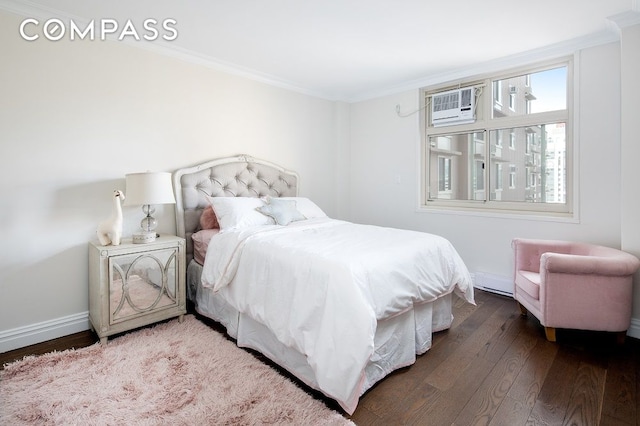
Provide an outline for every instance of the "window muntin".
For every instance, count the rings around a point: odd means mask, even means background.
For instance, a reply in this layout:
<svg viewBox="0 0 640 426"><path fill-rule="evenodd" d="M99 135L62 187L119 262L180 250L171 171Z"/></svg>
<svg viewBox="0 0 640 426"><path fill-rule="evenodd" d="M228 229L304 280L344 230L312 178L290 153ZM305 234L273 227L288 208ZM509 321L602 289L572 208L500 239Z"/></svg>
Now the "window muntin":
<svg viewBox="0 0 640 426"><path fill-rule="evenodd" d="M475 85L477 110L475 123L434 127L429 124L429 112L425 113L425 188L423 205L428 206L533 212L546 212L554 214L571 213L571 187L569 178L572 168L569 107L571 65L569 61L550 67L517 72L510 75L458 83L459 86ZM441 154L442 149L448 149L451 190L446 194L439 194L437 178L432 171L433 156ZM432 91L424 90L427 103L430 94L451 89L447 87ZM508 99L508 104L503 108L502 99ZM448 144L439 142L442 137Z"/></svg>

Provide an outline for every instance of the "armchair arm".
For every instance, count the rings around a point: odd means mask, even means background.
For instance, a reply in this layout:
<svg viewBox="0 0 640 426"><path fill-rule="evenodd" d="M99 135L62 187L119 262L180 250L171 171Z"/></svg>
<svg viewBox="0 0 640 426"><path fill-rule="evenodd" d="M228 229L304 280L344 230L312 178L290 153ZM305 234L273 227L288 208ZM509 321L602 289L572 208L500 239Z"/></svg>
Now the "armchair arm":
<svg viewBox="0 0 640 426"><path fill-rule="evenodd" d="M551 253L547 252L542 255L540 259L540 273L542 274L545 270L549 272L575 274L591 274L609 276L626 276L634 274L638 269L640 262L636 257L624 252L620 252L616 255L610 256L577 255L567 254Z"/></svg>

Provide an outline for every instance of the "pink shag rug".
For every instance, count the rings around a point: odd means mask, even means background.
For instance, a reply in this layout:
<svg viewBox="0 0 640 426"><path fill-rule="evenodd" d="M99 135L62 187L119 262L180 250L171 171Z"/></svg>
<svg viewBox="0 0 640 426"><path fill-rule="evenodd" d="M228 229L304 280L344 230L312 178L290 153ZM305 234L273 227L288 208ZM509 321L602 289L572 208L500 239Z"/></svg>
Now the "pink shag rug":
<svg viewBox="0 0 640 426"><path fill-rule="evenodd" d="M310 425L354 425L351 421L308 394L291 381L191 315L187 315L183 323L176 320L133 332L111 340L104 347L97 343L89 347L29 357L9 364L0 373L0 425L38 424L43 425L247 425L275 424Z"/></svg>

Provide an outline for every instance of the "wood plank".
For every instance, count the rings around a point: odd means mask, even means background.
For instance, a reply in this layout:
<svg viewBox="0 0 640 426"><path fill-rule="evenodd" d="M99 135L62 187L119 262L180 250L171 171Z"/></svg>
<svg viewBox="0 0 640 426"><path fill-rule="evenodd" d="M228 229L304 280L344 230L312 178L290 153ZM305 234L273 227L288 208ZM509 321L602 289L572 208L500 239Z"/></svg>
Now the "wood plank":
<svg viewBox="0 0 640 426"><path fill-rule="evenodd" d="M601 419L599 425L600 426L632 426L636 424L634 423L628 423L626 422L613 417L611 417L604 415Z"/></svg>
<svg viewBox="0 0 640 426"><path fill-rule="evenodd" d="M532 351L526 363L521 370L508 393L509 397L521 403L531 411L534 406L549 370L552 365L558 350L558 346L556 344L537 338L535 347Z"/></svg>
<svg viewBox="0 0 640 426"><path fill-rule="evenodd" d="M495 366L479 388L455 419L456 424L488 425L497 411L530 355L532 350L536 345L536 339L525 334L518 336L499 361L495 363Z"/></svg>
<svg viewBox="0 0 640 426"><path fill-rule="evenodd" d="M405 394L405 397L396 401L397 402L394 410L384 413L383 417L389 421L390 418L394 418L403 423L399 424L406 424L407 418L429 406L436 401L438 401L442 394L442 392L436 389L427 383L423 383L409 395Z"/></svg>
<svg viewBox="0 0 640 426"><path fill-rule="evenodd" d="M577 426L586 425L598 425L600 419L602 408L602 399L604 392L606 370L590 364L580 363L577 373L573 393L570 398L566 414L563 425L573 425Z"/></svg>
<svg viewBox="0 0 640 426"><path fill-rule="evenodd" d="M521 326L515 322L522 320L521 316L514 312L512 312L506 320L491 338L483 348L479 351L478 355L496 362L501 359L513 344L518 335L521 333Z"/></svg>
<svg viewBox="0 0 640 426"><path fill-rule="evenodd" d="M552 424L557 425L561 424L564 420L573 390L578 367L580 360L578 356L572 351L559 347L558 352L544 382L530 416L528 420L528 424Z"/></svg>
<svg viewBox="0 0 640 426"><path fill-rule="evenodd" d="M638 414L637 397L636 378L639 368L632 355L632 348L630 344L625 344L620 350L612 355L608 365L606 381L604 392L602 418L608 417L615 419L634 425L636 424Z"/></svg>
<svg viewBox="0 0 640 426"><path fill-rule="evenodd" d="M453 423L461 408L465 406L473 395L474 395L493 367L492 363L482 358L477 357L463 370L462 374L458 375L458 380L448 389L442 392L435 398L422 405L419 409L412 412L409 411L402 413L398 419L399 424L425 424L424 421L428 419L428 424L437 425L449 425Z"/></svg>
<svg viewBox="0 0 640 426"><path fill-rule="evenodd" d="M489 426L524 425L529 417L531 410L527 405L508 396L506 396L500 405L496 413L490 421Z"/></svg>
<svg viewBox="0 0 640 426"><path fill-rule="evenodd" d="M384 420L374 414L365 407L358 407L358 409L353 415L349 417L353 422L357 424L376 425L383 425L385 424Z"/></svg>
<svg viewBox="0 0 640 426"><path fill-rule="evenodd" d="M473 334L466 339L459 349L440 364L437 370L435 370L425 379L436 388L444 391L450 388L457 381L459 377L469 364L477 357L479 352L488 344L490 340L509 318L513 312L513 306L510 304L503 304L499 309L478 327Z"/></svg>

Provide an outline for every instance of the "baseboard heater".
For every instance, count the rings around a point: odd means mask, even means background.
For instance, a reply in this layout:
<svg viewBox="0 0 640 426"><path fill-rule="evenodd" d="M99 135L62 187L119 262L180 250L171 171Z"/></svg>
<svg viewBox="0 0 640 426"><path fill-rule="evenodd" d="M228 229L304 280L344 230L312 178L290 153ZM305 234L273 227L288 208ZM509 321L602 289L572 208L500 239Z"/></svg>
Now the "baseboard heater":
<svg viewBox="0 0 640 426"><path fill-rule="evenodd" d="M513 283L512 278L484 272L475 272L471 274L474 285L475 288L498 294L513 297Z"/></svg>

